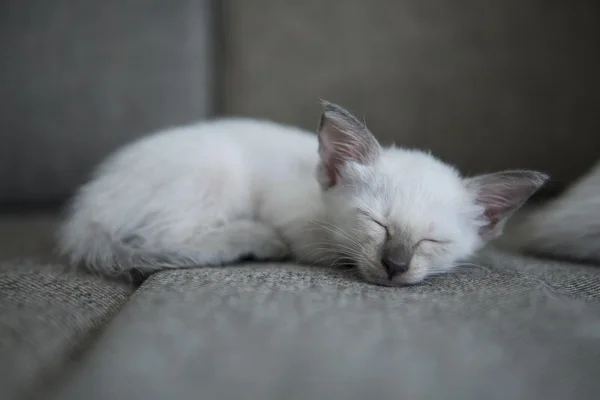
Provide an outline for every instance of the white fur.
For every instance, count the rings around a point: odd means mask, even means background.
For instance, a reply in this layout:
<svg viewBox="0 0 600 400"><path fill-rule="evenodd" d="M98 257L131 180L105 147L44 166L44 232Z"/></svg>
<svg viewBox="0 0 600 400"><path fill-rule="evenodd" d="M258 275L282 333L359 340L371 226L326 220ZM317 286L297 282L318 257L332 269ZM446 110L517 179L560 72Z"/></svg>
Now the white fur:
<svg viewBox="0 0 600 400"><path fill-rule="evenodd" d="M511 245L517 244L518 248L525 251L575 260L585 261L600 262L600 164L597 164L593 169L580 179L560 197L531 214L519 225L515 232L515 238L511 238Z"/></svg>
<svg viewBox="0 0 600 400"><path fill-rule="evenodd" d="M135 269L150 271L162 268L205 266L232 263L247 255L266 260L290 258L301 263L331 265L349 259L365 279L376 283L393 285L419 282L429 275L447 271L481 247L487 239L480 234L487 222L483 216L487 206L478 200L480 186L472 187L456 170L424 152L395 148L381 149L369 132L341 108L326 103L318 140L314 134L269 122L246 119L225 119L169 129L148 136L117 151L98 168L92 180L80 189L71 204L59 233L59 248L76 264L81 264L106 274L119 274ZM383 245L402 246L410 252L410 269L404 274L388 278L380 260ZM332 126L344 128L349 141L331 139ZM503 201L511 197L500 194L493 199ZM499 223L493 236L502 231Z"/></svg>

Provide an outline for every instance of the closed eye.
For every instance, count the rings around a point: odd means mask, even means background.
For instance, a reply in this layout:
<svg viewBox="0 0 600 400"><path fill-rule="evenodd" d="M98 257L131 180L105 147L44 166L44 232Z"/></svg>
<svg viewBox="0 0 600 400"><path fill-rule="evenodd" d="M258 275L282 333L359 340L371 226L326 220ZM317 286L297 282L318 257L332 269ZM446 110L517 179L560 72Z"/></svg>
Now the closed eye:
<svg viewBox="0 0 600 400"><path fill-rule="evenodd" d="M435 243L440 244L448 244L452 242L449 240L444 240L429 238L424 238L415 244L415 247L417 247L421 244L425 242Z"/></svg>
<svg viewBox="0 0 600 400"><path fill-rule="evenodd" d="M387 229L387 227L382 223L375 219L373 219L371 220L382 227Z"/></svg>
<svg viewBox="0 0 600 400"><path fill-rule="evenodd" d="M372 221L376 223L378 225L385 229L386 233L386 234L388 237L390 236L389 231L386 225L382 223L375 219L372 219Z"/></svg>
<svg viewBox="0 0 600 400"><path fill-rule="evenodd" d="M359 209L356 211L364 216L369 219L373 222L382 227L386 232L386 234L389 238L390 234L387 226L379 220L374 217L368 212L364 210L360 209Z"/></svg>

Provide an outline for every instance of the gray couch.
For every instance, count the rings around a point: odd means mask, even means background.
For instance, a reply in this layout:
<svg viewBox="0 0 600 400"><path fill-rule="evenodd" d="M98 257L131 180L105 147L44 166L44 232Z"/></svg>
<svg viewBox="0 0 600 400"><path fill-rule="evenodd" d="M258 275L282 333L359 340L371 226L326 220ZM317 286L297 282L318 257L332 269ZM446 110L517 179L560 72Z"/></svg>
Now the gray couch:
<svg viewBox="0 0 600 400"><path fill-rule="evenodd" d="M318 117L318 97L330 99L366 116L368 124L383 142L429 148L468 173L515 167L536 168L552 173L551 189L560 190L596 160L600 146L597 94L600 88L600 8L596 2L501 0L455 4L439 1L242 1L172 0L168 2L8 0L0 4L0 39L4 53L0 69L0 199L3 209L0 219L0 399L99 399L597 399L600 392L600 267L523 256L496 244L478 254L473 268L403 289L368 285L340 270L285 264L246 264L220 268L162 271L138 282L113 281L72 269L53 253L53 234L63 201L109 151L149 130L224 114L260 116L313 129Z"/></svg>

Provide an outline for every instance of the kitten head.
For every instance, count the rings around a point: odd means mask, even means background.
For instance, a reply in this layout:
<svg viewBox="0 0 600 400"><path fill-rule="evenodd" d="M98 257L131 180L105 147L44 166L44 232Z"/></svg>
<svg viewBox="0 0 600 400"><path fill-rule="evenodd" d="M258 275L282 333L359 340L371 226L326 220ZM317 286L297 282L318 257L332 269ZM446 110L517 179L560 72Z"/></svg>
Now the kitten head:
<svg viewBox="0 0 600 400"><path fill-rule="evenodd" d="M506 221L547 179L547 175L532 171L507 171L468 178L461 177L457 170L424 152L394 148L383 149L364 124L342 108L331 103L323 102L324 111L318 129L320 163L317 172L317 178L323 190L322 194L331 237L337 251L355 264L363 278L371 282L386 285L415 284L430 275L446 272L470 256L485 243L501 234Z"/></svg>

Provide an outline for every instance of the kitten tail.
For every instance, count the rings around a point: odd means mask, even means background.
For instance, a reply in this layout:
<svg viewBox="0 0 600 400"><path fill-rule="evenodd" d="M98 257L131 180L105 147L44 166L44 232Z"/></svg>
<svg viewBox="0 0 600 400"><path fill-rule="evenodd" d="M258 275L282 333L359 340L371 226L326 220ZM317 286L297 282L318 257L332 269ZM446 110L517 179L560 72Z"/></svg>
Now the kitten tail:
<svg viewBox="0 0 600 400"><path fill-rule="evenodd" d="M94 273L112 277L126 276L133 270L144 274L163 269L194 267L200 264L198 250L183 248L174 251L157 251L149 250L129 244L122 239L114 237L97 223L82 224L75 220L69 220L59 229L58 246L60 254L68 258L72 266L84 268Z"/></svg>
<svg viewBox="0 0 600 400"><path fill-rule="evenodd" d="M527 215L521 223L517 224L507 245L514 250L532 254L574 261L591 262L600 263L600 164L597 164L592 170L577 181L564 193L556 199Z"/></svg>

